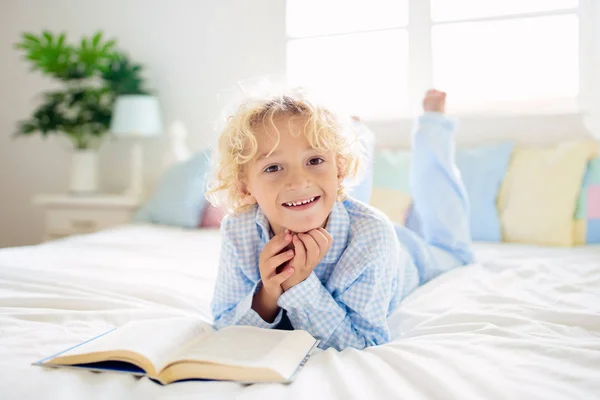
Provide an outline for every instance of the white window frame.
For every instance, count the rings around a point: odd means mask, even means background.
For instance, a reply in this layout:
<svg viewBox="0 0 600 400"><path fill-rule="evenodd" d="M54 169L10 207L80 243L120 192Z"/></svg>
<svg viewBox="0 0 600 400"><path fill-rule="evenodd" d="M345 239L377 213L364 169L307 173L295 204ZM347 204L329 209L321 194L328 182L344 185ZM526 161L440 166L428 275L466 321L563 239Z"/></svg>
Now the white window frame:
<svg viewBox="0 0 600 400"><path fill-rule="evenodd" d="M465 22L498 21L519 18L571 14L573 9L522 13L500 16L486 17L434 22L431 17L431 0L408 0L409 14L408 25L404 28L408 30L409 42L408 68L409 74L408 89L409 115L415 115L421 107L420 102L424 92L433 85L432 31L434 26ZM579 19L579 94L577 100L579 111L574 114L581 115L600 114L600 106L594 105L594 99L600 100L600 83L595 83L593 78L595 70L600 72L600 44L597 38L600 34L600 28L596 27L595 19L600 23L600 5L596 4L596 0L579 0L579 5L576 13ZM482 112L467 112L460 112L460 115L482 115ZM299 39L287 36L287 42L294 39ZM542 111L538 115L549 114ZM573 114L566 111L564 114Z"/></svg>

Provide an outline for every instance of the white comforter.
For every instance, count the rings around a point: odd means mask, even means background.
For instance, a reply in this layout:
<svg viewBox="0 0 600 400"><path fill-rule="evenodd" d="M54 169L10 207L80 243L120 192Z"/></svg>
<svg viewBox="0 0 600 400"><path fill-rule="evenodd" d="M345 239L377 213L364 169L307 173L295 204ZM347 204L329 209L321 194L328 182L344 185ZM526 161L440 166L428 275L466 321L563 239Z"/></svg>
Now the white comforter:
<svg viewBox="0 0 600 400"><path fill-rule="evenodd" d="M162 387L147 379L123 374L39 368L30 363L131 320L193 313L210 321L210 302L218 259L219 239L217 231L192 231L137 225L32 247L0 249L0 399L52 398L170 398L313 399L327 398L354 399L600 399L600 248L550 249L504 245L478 245L479 263L447 273L414 292L390 319L396 340L386 345L361 351L349 349L339 353L331 349L315 353L291 385L267 384L244 386L227 382L182 382Z"/></svg>

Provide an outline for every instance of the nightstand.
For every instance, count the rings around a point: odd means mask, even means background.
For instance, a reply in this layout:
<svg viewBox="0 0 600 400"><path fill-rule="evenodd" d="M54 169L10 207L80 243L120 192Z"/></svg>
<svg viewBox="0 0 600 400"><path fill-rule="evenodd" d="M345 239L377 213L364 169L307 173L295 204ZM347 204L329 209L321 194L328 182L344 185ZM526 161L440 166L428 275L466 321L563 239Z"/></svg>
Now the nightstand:
<svg viewBox="0 0 600 400"><path fill-rule="evenodd" d="M34 204L44 207L45 216L43 241L47 241L72 235L90 233L131 222L134 214L140 203L139 199L116 195L95 195L85 196L63 195L42 195L34 197Z"/></svg>

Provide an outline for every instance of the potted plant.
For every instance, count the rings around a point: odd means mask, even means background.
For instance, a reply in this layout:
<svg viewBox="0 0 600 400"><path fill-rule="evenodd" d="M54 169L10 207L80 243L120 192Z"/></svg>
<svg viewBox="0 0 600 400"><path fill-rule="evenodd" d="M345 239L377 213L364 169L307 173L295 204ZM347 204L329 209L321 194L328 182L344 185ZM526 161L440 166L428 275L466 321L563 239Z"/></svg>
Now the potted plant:
<svg viewBox="0 0 600 400"><path fill-rule="evenodd" d="M24 58L32 65L32 69L57 80L63 88L42 93L43 101L34 111L30 118L19 122L15 136L27 136L40 133L44 138L50 135L65 135L72 143L74 149L69 191L77 193L95 192L97 188L97 151L104 138L108 135L113 105L118 96L128 94L139 95L148 93L140 76L142 67L130 62L127 56L117 50L115 40L104 40L101 32L97 32L91 37L83 37L77 46L67 43L65 32L58 35L46 31L39 35L24 33L20 42L15 44L16 48L24 52Z"/></svg>

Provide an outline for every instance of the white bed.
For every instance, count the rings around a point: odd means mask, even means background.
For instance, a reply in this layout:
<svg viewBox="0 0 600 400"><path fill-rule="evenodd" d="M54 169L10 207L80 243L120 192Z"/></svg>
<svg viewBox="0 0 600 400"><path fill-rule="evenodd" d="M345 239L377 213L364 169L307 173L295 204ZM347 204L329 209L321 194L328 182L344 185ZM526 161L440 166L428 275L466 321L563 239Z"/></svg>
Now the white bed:
<svg viewBox="0 0 600 400"><path fill-rule="evenodd" d="M47 369L29 365L33 362L130 320L192 314L210 321L210 302L218 259L219 239L217 230L186 230L146 225L133 225L35 246L0 250L0 399L55 398L67 399L108 398L165 398L318 399L322 398L359 399L600 399L600 247L552 249L512 245L477 245L479 263L447 273L414 292L390 318L396 340L386 345L365 350L317 351L291 385L266 384L247 386L226 382L182 382L162 387L145 378L115 373L93 373L88 371Z"/></svg>

